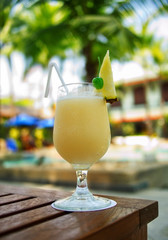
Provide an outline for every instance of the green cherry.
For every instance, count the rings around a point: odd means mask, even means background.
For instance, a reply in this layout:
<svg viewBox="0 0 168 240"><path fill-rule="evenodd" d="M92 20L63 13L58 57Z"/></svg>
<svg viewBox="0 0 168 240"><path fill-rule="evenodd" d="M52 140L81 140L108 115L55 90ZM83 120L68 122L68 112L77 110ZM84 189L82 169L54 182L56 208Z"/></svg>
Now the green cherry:
<svg viewBox="0 0 168 240"><path fill-rule="evenodd" d="M94 78L93 78L92 82L93 86L97 89L102 89L104 84L103 79L100 77L96 77ZM100 61L100 57L98 57L99 66L98 75L99 75L101 63Z"/></svg>
<svg viewBox="0 0 168 240"><path fill-rule="evenodd" d="M100 77L96 77L94 78L93 78L92 82L93 86L97 89L102 89L104 84L103 79Z"/></svg>

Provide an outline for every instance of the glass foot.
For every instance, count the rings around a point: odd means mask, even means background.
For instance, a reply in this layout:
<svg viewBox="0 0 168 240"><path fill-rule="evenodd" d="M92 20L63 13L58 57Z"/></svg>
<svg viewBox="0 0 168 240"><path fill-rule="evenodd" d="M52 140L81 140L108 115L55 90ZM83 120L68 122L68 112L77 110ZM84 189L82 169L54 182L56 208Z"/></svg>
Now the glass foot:
<svg viewBox="0 0 168 240"><path fill-rule="evenodd" d="M59 210L76 212L91 211L95 211L107 209L115 206L117 203L113 200L106 198L94 196L93 195L89 196L83 196L78 197L73 195L67 198L55 201L51 206L56 209Z"/></svg>

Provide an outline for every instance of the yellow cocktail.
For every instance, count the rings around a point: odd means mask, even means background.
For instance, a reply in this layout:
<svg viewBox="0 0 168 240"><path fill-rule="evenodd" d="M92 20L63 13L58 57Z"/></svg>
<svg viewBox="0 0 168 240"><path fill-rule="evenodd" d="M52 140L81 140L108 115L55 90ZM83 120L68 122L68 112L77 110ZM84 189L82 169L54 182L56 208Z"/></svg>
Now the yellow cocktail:
<svg viewBox="0 0 168 240"><path fill-rule="evenodd" d="M76 171L77 179L77 185L76 190L71 197L56 201L52 205L55 209L70 211L94 211L108 208L116 205L116 202L110 199L96 197L92 195L87 186L87 171L91 165L102 157L107 151L110 141L110 132L107 108L105 100L95 89L92 84L86 83L79 84L70 84L62 86L59 89L56 107L55 121L53 135L54 145L61 156L73 166Z"/></svg>
<svg viewBox="0 0 168 240"><path fill-rule="evenodd" d="M94 211L109 208L114 206L118 203L110 199L95 196L88 190L87 181L87 172L91 165L102 157L107 151L110 141L110 132L106 102L112 103L117 100L115 86L113 80L109 51L107 51L100 69L99 76L92 80L93 85L89 83L69 84L66 85L61 75L60 74L56 63L49 63L49 72L45 95L47 97L49 92L52 68L54 67L63 85L59 89L57 97L55 120L53 135L53 139L55 147L61 156L72 165L76 171L77 179L77 184L75 192L70 197L55 201L52 205L53 208L66 211Z"/></svg>
<svg viewBox="0 0 168 240"><path fill-rule="evenodd" d="M57 150L62 157L67 161L72 164L74 168L82 170L87 169L95 162L101 158L106 152L109 146L110 140L110 132L108 116L106 103L104 99L100 96L94 96L93 93L95 92L90 92L90 96L86 96L84 91L83 95L77 96L70 96L60 97L57 102L55 119L55 123L53 137L54 144Z"/></svg>

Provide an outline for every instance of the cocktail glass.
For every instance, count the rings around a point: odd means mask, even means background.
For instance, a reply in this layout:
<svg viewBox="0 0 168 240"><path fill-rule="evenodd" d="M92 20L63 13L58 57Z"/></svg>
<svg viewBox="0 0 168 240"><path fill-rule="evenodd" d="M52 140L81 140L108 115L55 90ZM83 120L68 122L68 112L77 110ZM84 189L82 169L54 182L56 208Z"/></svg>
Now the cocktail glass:
<svg viewBox="0 0 168 240"><path fill-rule="evenodd" d="M53 133L53 140L55 148L62 157L72 165L76 172L77 180L77 184L75 192L71 196L64 199L58 200L53 203L52 207L60 210L69 211L93 211L100 210L112 207L116 205L116 202L107 198L95 196L89 191L87 183L87 173L90 167L106 153L110 143L110 132L108 115L106 103L103 97L95 89L90 83L81 83L77 84L69 84L60 86L58 90L57 101L56 106L55 121Z"/></svg>

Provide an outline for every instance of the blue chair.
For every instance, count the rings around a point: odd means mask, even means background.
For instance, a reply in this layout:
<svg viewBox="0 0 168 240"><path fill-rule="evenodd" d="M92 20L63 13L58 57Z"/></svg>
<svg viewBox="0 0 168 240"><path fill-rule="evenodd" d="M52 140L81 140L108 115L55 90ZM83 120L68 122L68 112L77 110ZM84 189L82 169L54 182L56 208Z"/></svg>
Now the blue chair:
<svg viewBox="0 0 168 240"><path fill-rule="evenodd" d="M11 138L8 138L6 141L6 143L7 149L13 152L15 152L19 149L18 148L17 144L15 140Z"/></svg>

